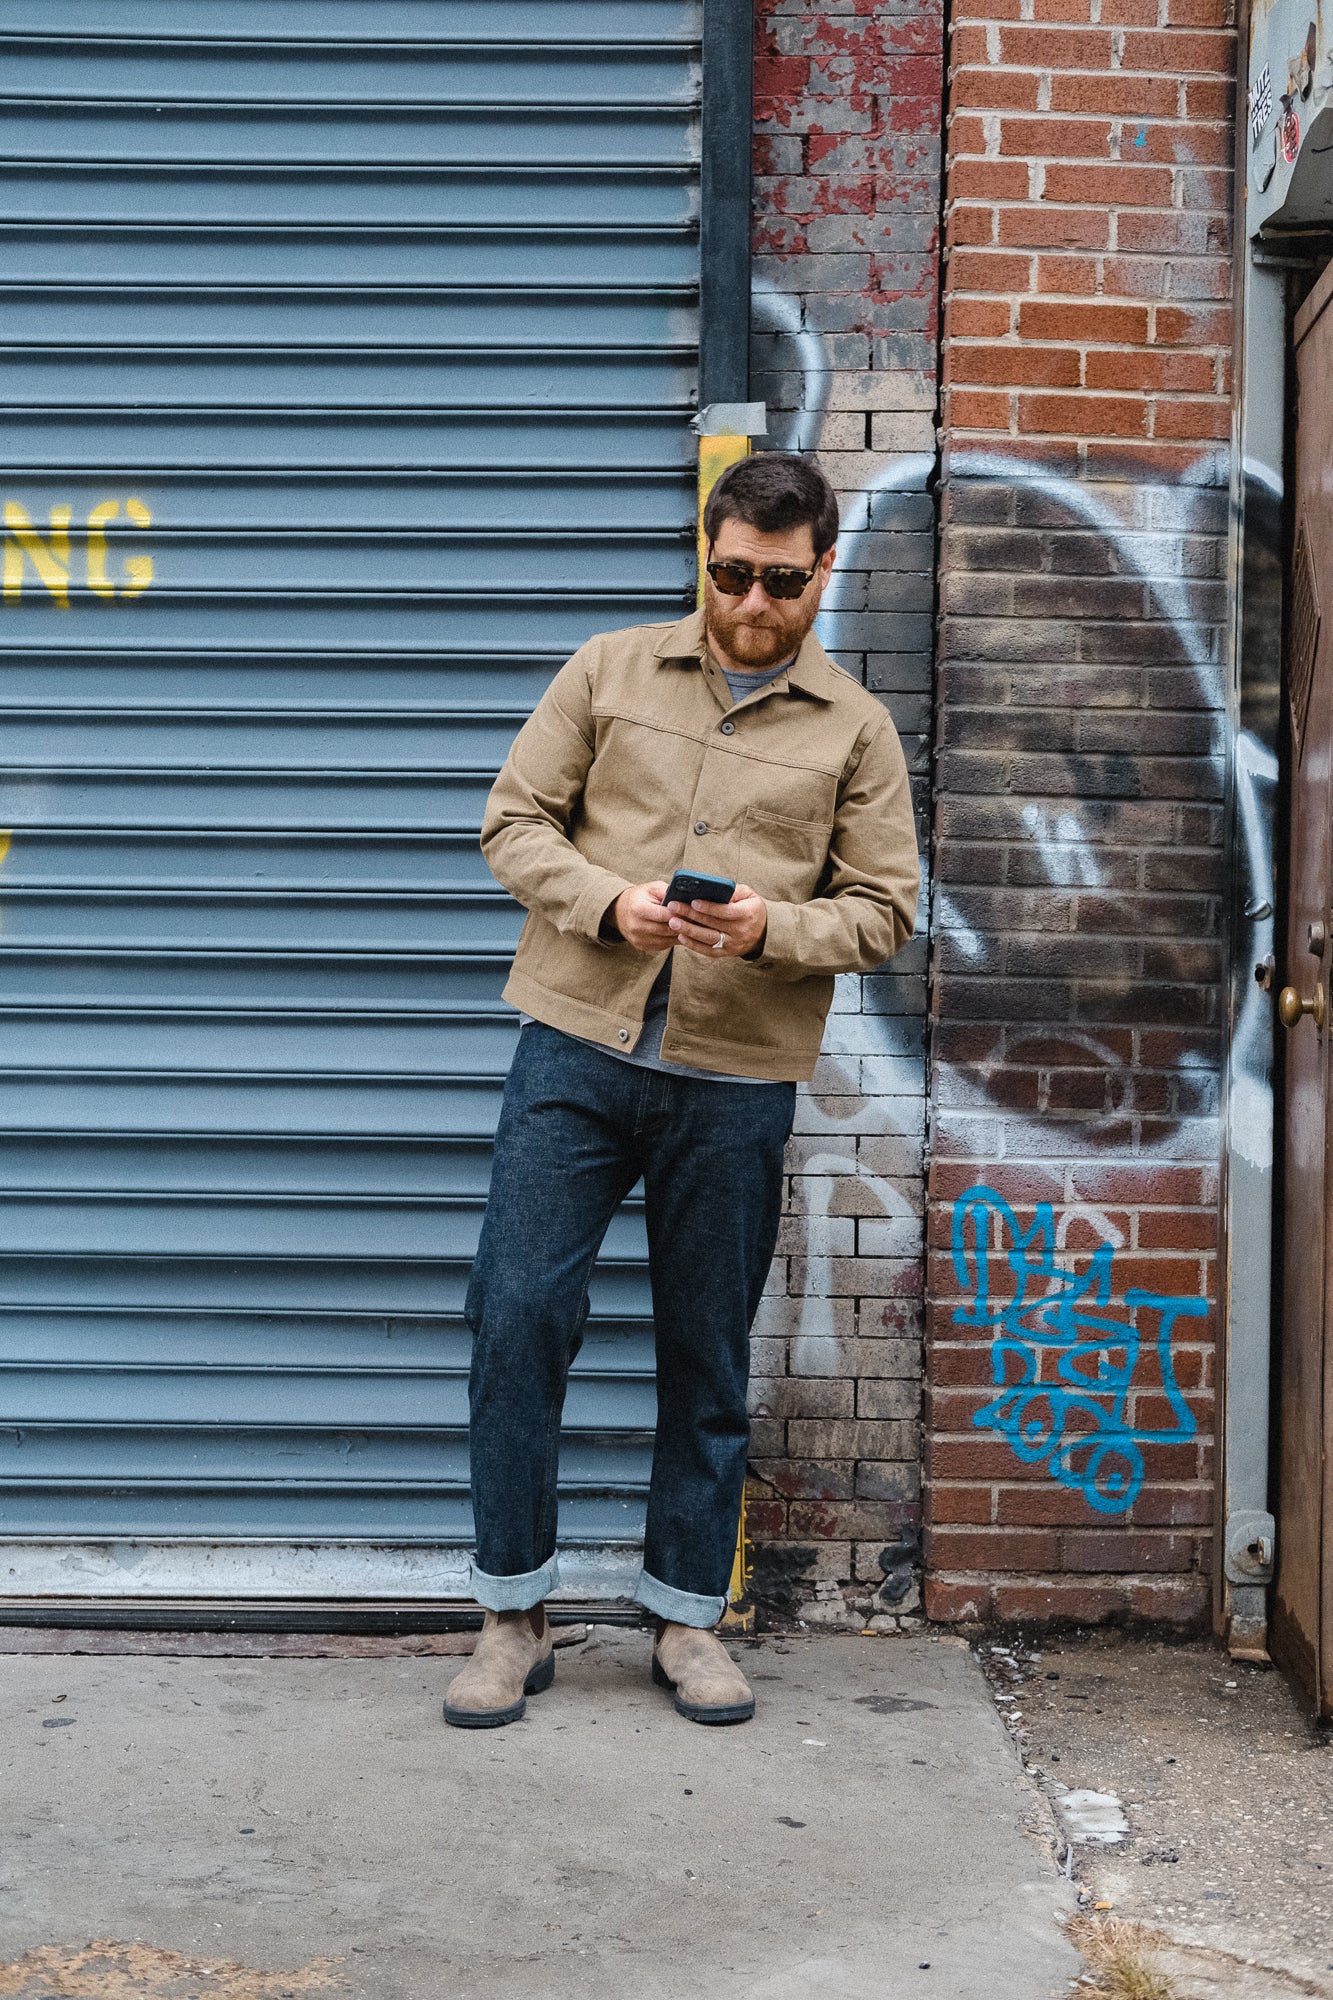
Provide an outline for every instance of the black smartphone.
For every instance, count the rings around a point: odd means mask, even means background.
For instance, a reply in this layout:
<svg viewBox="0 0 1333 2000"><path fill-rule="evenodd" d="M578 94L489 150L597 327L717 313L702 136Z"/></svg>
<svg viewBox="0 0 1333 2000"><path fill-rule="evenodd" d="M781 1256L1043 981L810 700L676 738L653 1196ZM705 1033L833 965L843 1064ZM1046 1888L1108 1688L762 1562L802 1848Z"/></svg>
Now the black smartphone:
<svg viewBox="0 0 1333 2000"><path fill-rule="evenodd" d="M736 882L731 878L681 869L676 871L668 885L665 901L688 905L696 900L719 904L729 903L735 894Z"/></svg>

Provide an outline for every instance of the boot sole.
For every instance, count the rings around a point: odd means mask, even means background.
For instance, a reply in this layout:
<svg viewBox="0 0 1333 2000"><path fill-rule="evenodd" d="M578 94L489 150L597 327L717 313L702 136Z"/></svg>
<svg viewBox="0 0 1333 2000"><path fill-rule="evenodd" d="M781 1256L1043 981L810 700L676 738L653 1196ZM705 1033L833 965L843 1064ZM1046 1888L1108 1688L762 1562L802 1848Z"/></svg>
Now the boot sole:
<svg viewBox="0 0 1333 2000"><path fill-rule="evenodd" d="M755 1710L755 1700L752 1695L746 1702L707 1705L688 1702L679 1693L654 1652L652 1659L652 1677L655 1684L673 1692L676 1711L688 1720L707 1725L725 1725L747 1721L753 1717Z"/></svg>
<svg viewBox="0 0 1333 2000"><path fill-rule="evenodd" d="M525 1681L523 1694L516 1703L502 1709L484 1710L471 1710L452 1708L446 1698L443 1706L443 1719L450 1726L475 1729L500 1727L522 1718L526 1708L526 1696L548 1690L555 1678L555 1659L553 1652L531 1669Z"/></svg>

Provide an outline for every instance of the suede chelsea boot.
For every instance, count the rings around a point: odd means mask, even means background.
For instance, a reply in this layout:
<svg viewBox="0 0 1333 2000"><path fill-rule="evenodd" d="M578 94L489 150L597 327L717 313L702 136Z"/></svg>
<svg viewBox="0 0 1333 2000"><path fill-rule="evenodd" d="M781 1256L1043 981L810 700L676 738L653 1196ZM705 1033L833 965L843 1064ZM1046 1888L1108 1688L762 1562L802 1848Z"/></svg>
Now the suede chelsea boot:
<svg viewBox="0 0 1333 2000"><path fill-rule="evenodd" d="M745 1679L714 1632L659 1620L651 1671L655 1684L673 1689L675 1709L688 1719L705 1724L726 1724L746 1721L754 1715L755 1699Z"/></svg>
<svg viewBox="0 0 1333 2000"><path fill-rule="evenodd" d="M550 1688L554 1678L553 1636L542 1605L528 1611L485 1612L482 1632L472 1657L450 1683L443 1705L444 1721L453 1726L467 1728L493 1728L520 1719L526 1710L526 1696Z"/></svg>

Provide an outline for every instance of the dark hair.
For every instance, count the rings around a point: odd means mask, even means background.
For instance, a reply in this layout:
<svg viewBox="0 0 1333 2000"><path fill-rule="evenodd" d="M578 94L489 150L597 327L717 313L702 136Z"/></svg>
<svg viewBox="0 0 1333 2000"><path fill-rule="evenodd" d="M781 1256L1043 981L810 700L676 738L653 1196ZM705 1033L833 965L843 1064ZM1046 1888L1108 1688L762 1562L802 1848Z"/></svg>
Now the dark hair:
<svg viewBox="0 0 1333 2000"><path fill-rule="evenodd" d="M724 522L732 518L766 533L782 533L806 525L810 526L816 559L834 545L838 529L837 501L828 481L815 463L793 452L762 452L743 458L728 468L711 489L702 519L706 541L711 546Z"/></svg>

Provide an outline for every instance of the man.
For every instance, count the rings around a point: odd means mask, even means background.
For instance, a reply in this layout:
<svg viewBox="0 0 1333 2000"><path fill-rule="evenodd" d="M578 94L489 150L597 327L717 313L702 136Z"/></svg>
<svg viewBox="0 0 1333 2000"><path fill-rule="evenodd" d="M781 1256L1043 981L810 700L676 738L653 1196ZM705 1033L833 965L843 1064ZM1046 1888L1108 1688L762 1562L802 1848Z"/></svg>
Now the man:
<svg viewBox="0 0 1333 2000"><path fill-rule="evenodd" d="M505 995L525 1015L497 1134L491 1190L465 1311L474 1339L471 1385L472 1486L477 1540L472 1586L486 1616L476 1652L448 1689L446 1721L481 1728L515 1720L555 1671L543 1600L556 1582L556 1468L565 1380L588 1312L588 1277L614 1209L643 1176L656 1340L658 1415L638 1600L657 1618L653 1679L674 1689L676 1709L697 1722L740 1722L754 1712L750 1689L713 1630L724 1610L746 1464L748 1337L775 1248L796 1082L812 1075L837 974L877 967L911 936L919 884L905 759L885 708L830 661L811 631L833 564L838 511L832 491L812 462L776 452L742 460L715 485L704 514L707 567L704 609L676 623L595 636L570 659L521 731L489 799L480 842L494 874L529 911ZM731 901L664 901L677 866L737 880Z"/></svg>

